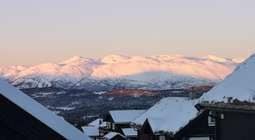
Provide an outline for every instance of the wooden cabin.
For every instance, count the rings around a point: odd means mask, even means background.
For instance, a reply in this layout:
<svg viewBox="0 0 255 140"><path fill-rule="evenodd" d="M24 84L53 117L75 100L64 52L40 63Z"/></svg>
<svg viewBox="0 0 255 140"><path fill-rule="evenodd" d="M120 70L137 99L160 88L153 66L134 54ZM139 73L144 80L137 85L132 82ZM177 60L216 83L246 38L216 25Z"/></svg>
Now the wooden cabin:
<svg viewBox="0 0 255 140"><path fill-rule="evenodd" d="M99 118L91 122L87 125L82 127L83 132L93 140L99 140L104 136L102 135L101 135L99 129L100 127L103 123L103 119Z"/></svg>
<svg viewBox="0 0 255 140"><path fill-rule="evenodd" d="M171 140L171 135L163 132L156 133L154 132L150 123L148 119L144 122L144 123L142 127L138 130L138 140Z"/></svg>
<svg viewBox="0 0 255 140"><path fill-rule="evenodd" d="M215 130L215 121L208 110L204 111L201 111L194 119L190 120L188 124L187 124L178 131L172 136L174 140L215 140L215 135L216 137Z"/></svg>
<svg viewBox="0 0 255 140"><path fill-rule="evenodd" d="M138 117L142 115L145 111L146 110L115 110L113 111L109 111L109 112L106 116L104 120L106 124L105 128L101 128L103 129L107 132L117 132L123 135L124 135L123 129L131 128L132 122L133 121Z"/></svg>
<svg viewBox="0 0 255 140"><path fill-rule="evenodd" d="M29 140L44 140L48 139L55 140L66 140L64 139L73 140L88 140L89 138L80 131L62 119L64 118L59 117L28 96L23 93L6 82L1 80L0 81L0 133L1 131L0 138L2 140L22 140L20 139Z"/></svg>
<svg viewBox="0 0 255 140"><path fill-rule="evenodd" d="M255 103L247 103L231 104L227 103L227 104L223 103L211 104L200 104L196 105L199 111L198 115L192 119L185 125L175 132L168 131L160 131L156 132L153 128L155 124L159 126L156 121L152 122L148 119L146 120L141 128L138 132L138 139L141 140L248 140L255 139L255 133L253 132L255 129ZM158 121L158 123L162 123L162 121Z"/></svg>
<svg viewBox="0 0 255 140"><path fill-rule="evenodd" d="M215 132L215 139L218 140L250 140L255 139L255 132L254 134L255 126L255 105L254 103L250 103L244 102L246 103L227 103L207 104L199 104L198 103L197 108L202 111L209 111L215 122L216 129Z"/></svg>
<svg viewBox="0 0 255 140"><path fill-rule="evenodd" d="M187 98L186 98L167 97L169 98L164 98L152 107L142 115L134 121L136 127L138 131L138 139L141 140L171 140L175 139L175 134L182 128L186 125L198 115L198 111L195 107L196 102ZM185 135L189 132L184 131L186 132L184 133L180 133L177 135L181 138L190 137ZM195 130L198 131L200 130Z"/></svg>
<svg viewBox="0 0 255 140"><path fill-rule="evenodd" d="M255 133L253 132L255 129L254 122L255 124L255 104L246 102L240 102L238 103L217 103L211 104L205 103L201 103L196 106L200 112L200 113L196 118L192 120L184 127L174 135L174 139L179 140L250 140L255 139Z"/></svg>

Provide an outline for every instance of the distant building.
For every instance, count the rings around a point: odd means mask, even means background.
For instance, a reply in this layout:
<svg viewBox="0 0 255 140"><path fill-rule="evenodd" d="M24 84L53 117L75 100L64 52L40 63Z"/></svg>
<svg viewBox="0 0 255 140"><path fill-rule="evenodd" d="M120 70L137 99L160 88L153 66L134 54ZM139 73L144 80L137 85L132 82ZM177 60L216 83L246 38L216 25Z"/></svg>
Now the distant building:
<svg viewBox="0 0 255 140"><path fill-rule="evenodd" d="M0 80L0 133L1 131L0 138L2 140L66 140L64 139L73 140L88 140L89 138L80 131L64 120L63 118L59 117L28 96L23 93L6 82Z"/></svg>
<svg viewBox="0 0 255 140"><path fill-rule="evenodd" d="M129 139L136 139L137 135L137 134L133 128L130 126L132 126L132 122L137 118L143 114L146 110L116 110L112 111L109 111L109 112L106 116L105 120L106 126L100 128L103 130L107 133L108 132L116 132L121 134L125 136Z"/></svg>
<svg viewBox="0 0 255 140"><path fill-rule="evenodd" d="M138 130L138 139L141 140L172 140L177 132L186 125L197 116L198 112L194 106L196 104L196 100L191 100L187 98L168 97L163 99L156 104L143 114L134 121L136 129Z"/></svg>
<svg viewBox="0 0 255 140"><path fill-rule="evenodd" d="M100 133L100 127L102 127L104 123L103 121L104 120L100 118L98 119L97 119L93 121L86 126L82 127L82 129L84 133L85 134L91 138L91 139L96 140L102 140L104 135L105 134Z"/></svg>

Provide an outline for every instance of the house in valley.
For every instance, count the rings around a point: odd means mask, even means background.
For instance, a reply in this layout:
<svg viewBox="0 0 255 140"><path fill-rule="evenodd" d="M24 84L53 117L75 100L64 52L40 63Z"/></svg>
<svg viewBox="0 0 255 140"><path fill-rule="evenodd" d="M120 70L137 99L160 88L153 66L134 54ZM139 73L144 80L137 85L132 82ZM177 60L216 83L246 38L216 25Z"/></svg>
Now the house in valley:
<svg viewBox="0 0 255 140"><path fill-rule="evenodd" d="M130 130L134 128L131 127L133 121L144 113L145 113L146 110L112 110L114 111L109 111L109 112L106 116L104 120L106 122L106 126L100 129L104 129L107 132L117 132L123 135L125 135L123 131L123 130L128 134L133 133L130 135L133 135L135 133Z"/></svg>
<svg viewBox="0 0 255 140"><path fill-rule="evenodd" d="M59 117L34 100L6 82L0 79L0 133L1 131L0 138L2 140L19 140L23 139L28 140L71 140L88 140L89 138L80 131L60 117Z"/></svg>
<svg viewBox="0 0 255 140"><path fill-rule="evenodd" d="M83 127L82 128L83 132L93 140L101 140L104 135L105 134L100 133L100 127L102 127L104 123L103 120L104 119L99 118L93 121L87 125Z"/></svg>

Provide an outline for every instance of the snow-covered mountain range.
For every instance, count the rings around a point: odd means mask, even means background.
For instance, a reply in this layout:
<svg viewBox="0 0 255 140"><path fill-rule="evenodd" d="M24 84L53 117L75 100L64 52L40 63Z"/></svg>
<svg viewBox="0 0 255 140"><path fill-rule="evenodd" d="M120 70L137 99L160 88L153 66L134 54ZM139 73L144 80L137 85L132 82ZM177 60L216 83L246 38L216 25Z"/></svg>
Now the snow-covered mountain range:
<svg viewBox="0 0 255 140"><path fill-rule="evenodd" d="M100 58L85 58L76 56L62 62L56 63L48 63L31 66L5 66L0 67L0 76L8 80L13 84L21 88L38 88L49 87L72 88L84 88L90 90L96 90L100 91L106 89L117 87L139 88L152 89L162 89L177 88L196 85L214 83L220 81L225 78L226 75L230 74L233 70L240 62L235 59L231 59L214 56L211 55L206 57L190 57L178 55L141 56L110 55Z"/></svg>

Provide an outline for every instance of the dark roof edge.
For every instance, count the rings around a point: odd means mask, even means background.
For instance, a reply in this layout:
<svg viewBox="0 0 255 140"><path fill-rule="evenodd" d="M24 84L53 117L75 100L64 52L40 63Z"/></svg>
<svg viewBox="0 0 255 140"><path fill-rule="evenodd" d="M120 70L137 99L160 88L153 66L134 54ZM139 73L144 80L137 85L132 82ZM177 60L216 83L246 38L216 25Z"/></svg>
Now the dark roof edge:
<svg viewBox="0 0 255 140"><path fill-rule="evenodd" d="M221 102L217 103L200 103L194 106L200 111L203 110L209 110L224 111L241 112L248 112L255 113L255 103L242 102L236 103L226 103Z"/></svg>

